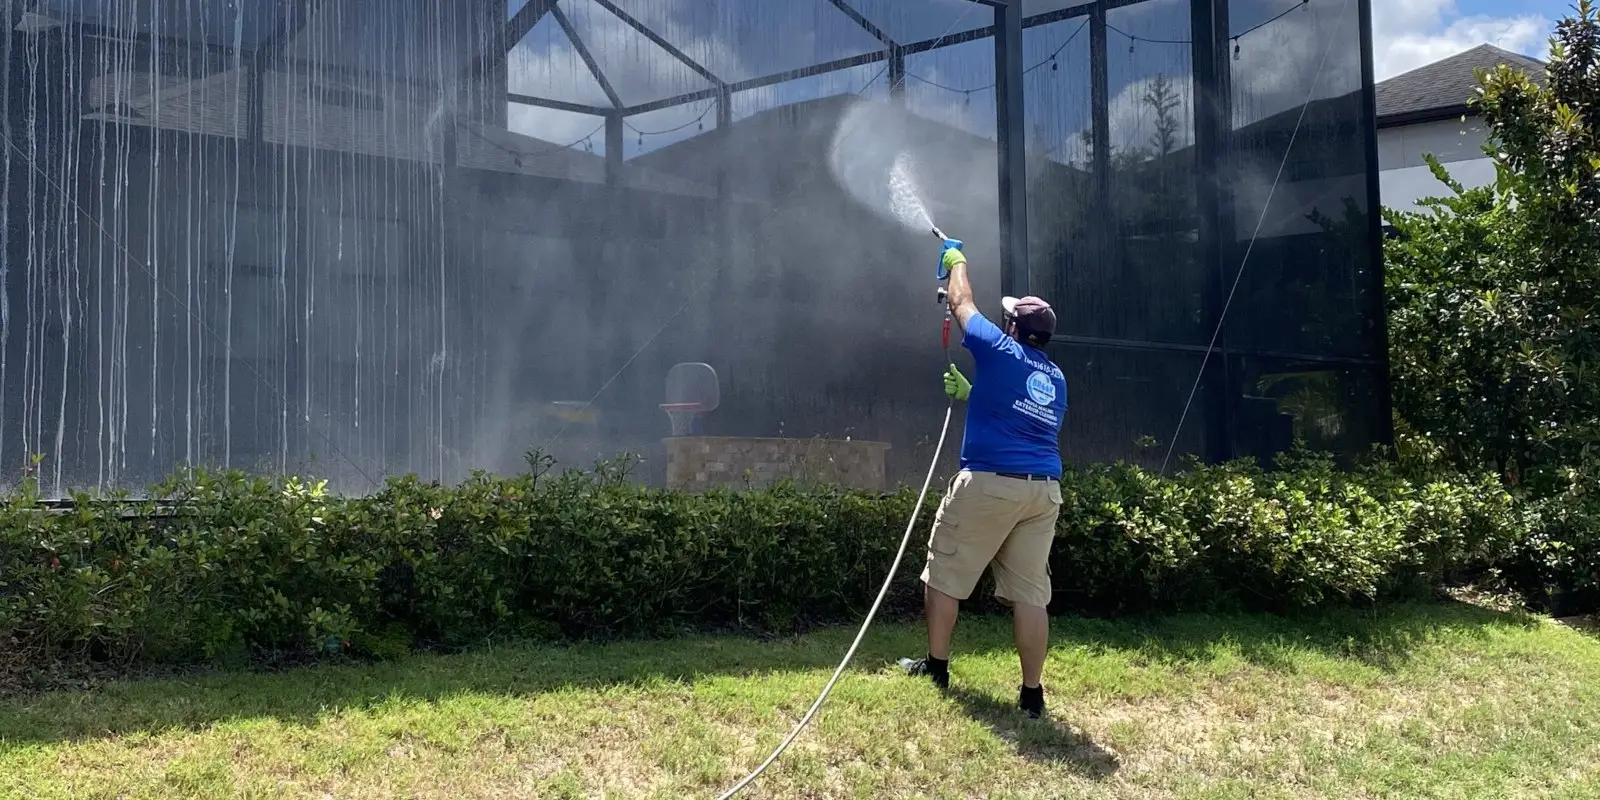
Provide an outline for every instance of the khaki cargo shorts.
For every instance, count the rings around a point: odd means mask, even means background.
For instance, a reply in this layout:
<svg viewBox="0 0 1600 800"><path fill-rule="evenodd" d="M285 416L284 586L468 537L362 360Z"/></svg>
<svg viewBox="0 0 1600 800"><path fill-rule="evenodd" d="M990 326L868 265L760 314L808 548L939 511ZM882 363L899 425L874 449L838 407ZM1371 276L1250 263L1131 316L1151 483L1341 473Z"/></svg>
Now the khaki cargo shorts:
<svg viewBox="0 0 1600 800"><path fill-rule="evenodd" d="M1003 477L993 473L962 470L954 478L937 511L929 541L927 562L920 578L929 586L960 601L970 597L985 569L992 566L996 585L995 596L1004 603L1046 607L1053 593L1048 562L1062 500L1059 482Z"/></svg>

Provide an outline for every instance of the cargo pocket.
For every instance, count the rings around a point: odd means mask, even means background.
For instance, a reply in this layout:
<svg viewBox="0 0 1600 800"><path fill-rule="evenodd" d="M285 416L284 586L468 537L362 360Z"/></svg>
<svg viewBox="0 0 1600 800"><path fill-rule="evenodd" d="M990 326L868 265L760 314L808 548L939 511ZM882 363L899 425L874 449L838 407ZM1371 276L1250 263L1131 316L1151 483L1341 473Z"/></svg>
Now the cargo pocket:
<svg viewBox="0 0 1600 800"><path fill-rule="evenodd" d="M931 556L936 554L947 559L955 554L958 548L958 530L957 519L947 515L942 507L937 515L928 540L928 548Z"/></svg>

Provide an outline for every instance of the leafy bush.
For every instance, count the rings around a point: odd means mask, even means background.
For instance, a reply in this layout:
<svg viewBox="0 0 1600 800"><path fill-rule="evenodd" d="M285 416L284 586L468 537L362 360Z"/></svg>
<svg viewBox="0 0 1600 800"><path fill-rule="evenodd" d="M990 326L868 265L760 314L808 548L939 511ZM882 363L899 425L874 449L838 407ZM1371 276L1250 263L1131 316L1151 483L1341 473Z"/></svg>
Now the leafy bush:
<svg viewBox="0 0 1600 800"><path fill-rule="evenodd" d="M1339 472L1327 458L1299 457L1268 473L1248 463L1192 468L1169 481L1128 465L1096 466L1070 474L1064 479L1065 506L1052 565L1057 592L1074 606L1115 611L1229 607L1286 608L1369 601L1427 591L1446 583L1495 577L1492 569L1508 557L1528 523L1493 476L1409 476L1382 460L1358 472Z"/></svg>
<svg viewBox="0 0 1600 800"><path fill-rule="evenodd" d="M1532 522L1528 529L1530 533L1516 543L1507 565L1511 582L1535 603L1557 614L1570 614L1600 609L1600 497L1588 476L1600 474L1600 465L1588 464L1567 469L1563 476L1566 484L1560 492L1524 503L1525 513Z"/></svg>
<svg viewBox="0 0 1600 800"><path fill-rule="evenodd" d="M0 505L0 637L15 638L18 647L59 658L170 661L258 658L272 653L311 656L349 651L388 656L420 645L454 647L491 638L667 633L685 627L729 626L774 631L863 612L890 561L916 497L910 492L887 495L782 486L759 492L715 492L700 496L642 487L604 469L596 474L479 475L453 488L397 477L374 495L358 498L331 497L320 485L199 471L154 488L151 502L134 503L77 496L67 511L49 511L28 491ZM913 597L914 575L907 575L901 601Z"/></svg>
<svg viewBox="0 0 1600 800"><path fill-rule="evenodd" d="M1543 82L1505 64L1481 75L1469 102L1487 125L1484 152L1497 170L1493 183L1467 190L1436 159L1428 159L1443 196L1421 202L1424 212L1384 211L1397 234L1386 242L1385 262L1395 409L1403 428L1447 460L1474 469L1481 465L1542 498L1559 489L1561 471L1588 462L1587 452L1600 433L1600 316L1594 313L1595 286L1600 275L1600 89L1600 18L1589 0L1556 26Z"/></svg>
<svg viewBox="0 0 1600 800"><path fill-rule="evenodd" d="M78 497L67 510L48 510L27 490L0 506L0 638L31 659L240 663L268 656L307 658L347 652L386 657L418 647L458 647L492 638L660 635L692 627L774 631L859 617L875 595L916 500L910 489L887 495L789 485L694 495L636 485L618 468L557 473L540 463L524 476L479 476L450 487L399 477L366 498L337 498L313 483L199 472L156 486L148 502ZM1600 504L1517 504L1493 475L1410 474L1381 461L1355 472L1340 472L1325 458L1299 457L1270 472L1245 464L1194 466L1169 479L1123 464L1088 467L1065 476L1058 542L1050 558L1058 609L1097 613L1237 607L1292 609L1414 595L1452 581L1505 579L1540 597L1580 597L1600 584ZM919 608L918 566L937 497L929 497L892 595L890 611Z"/></svg>
<svg viewBox="0 0 1600 800"><path fill-rule="evenodd" d="M1428 525L1446 532L1434 552L1453 552L1479 571L1491 567L1533 601L1560 612L1600 606L1600 501L1590 490L1600 476L1593 444L1600 433L1600 316L1594 313L1595 287L1600 278L1600 26L1600 14L1592 0L1580 0L1555 29L1542 82L1506 65L1480 74L1469 102L1487 125L1484 152L1496 168L1493 182L1470 190L1451 177L1443 163L1428 157L1442 196L1421 202L1422 212L1384 211L1396 234L1385 242L1385 271L1396 423L1402 453L1410 463L1492 471L1515 497L1494 494L1486 482L1469 496L1435 488L1419 499L1425 514L1459 518L1454 539L1443 519Z"/></svg>

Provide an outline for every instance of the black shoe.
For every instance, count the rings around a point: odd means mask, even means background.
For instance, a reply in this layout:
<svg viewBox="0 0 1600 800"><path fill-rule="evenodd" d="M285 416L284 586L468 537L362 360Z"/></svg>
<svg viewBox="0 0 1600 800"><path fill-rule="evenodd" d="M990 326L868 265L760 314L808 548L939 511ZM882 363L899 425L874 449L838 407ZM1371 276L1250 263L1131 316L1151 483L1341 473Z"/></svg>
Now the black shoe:
<svg viewBox="0 0 1600 800"><path fill-rule="evenodd" d="M904 658L900 659L899 664L911 677L929 677L935 685L942 689L948 689L949 683L948 661L940 661L927 657L916 659Z"/></svg>
<svg viewBox="0 0 1600 800"><path fill-rule="evenodd" d="M1042 686L1033 688L1023 687L1019 690L1018 708L1031 719L1041 719L1045 711Z"/></svg>

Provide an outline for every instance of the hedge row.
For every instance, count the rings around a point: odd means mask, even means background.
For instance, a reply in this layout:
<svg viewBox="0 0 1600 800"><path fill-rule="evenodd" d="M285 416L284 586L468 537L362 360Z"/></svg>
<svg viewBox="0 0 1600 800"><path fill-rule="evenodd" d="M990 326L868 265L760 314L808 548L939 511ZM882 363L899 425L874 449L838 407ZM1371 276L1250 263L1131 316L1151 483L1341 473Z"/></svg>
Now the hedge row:
<svg viewBox="0 0 1600 800"><path fill-rule="evenodd" d="M605 470L477 477L452 488L400 477L372 496L342 499L303 482L200 472L154 487L154 501L78 498L69 510L47 510L26 492L0 506L0 640L34 661L88 659L169 663L347 651L386 657L416 647L462 646L491 637L558 637L664 633L691 627L778 631L856 617L866 609L890 563L916 496L909 490L890 495L791 487L697 495L641 487ZM1595 505L1519 505L1491 478L1406 476L1386 466L1343 474L1321 459L1304 459L1268 473L1240 465L1194 468L1169 479L1126 465L1097 466L1068 474L1052 570L1058 609L1095 613L1236 607L1287 609L1411 596L1460 579L1502 579L1536 595L1593 592L1600 576ZM890 607L911 610L919 604L916 576L936 497L928 499Z"/></svg>

